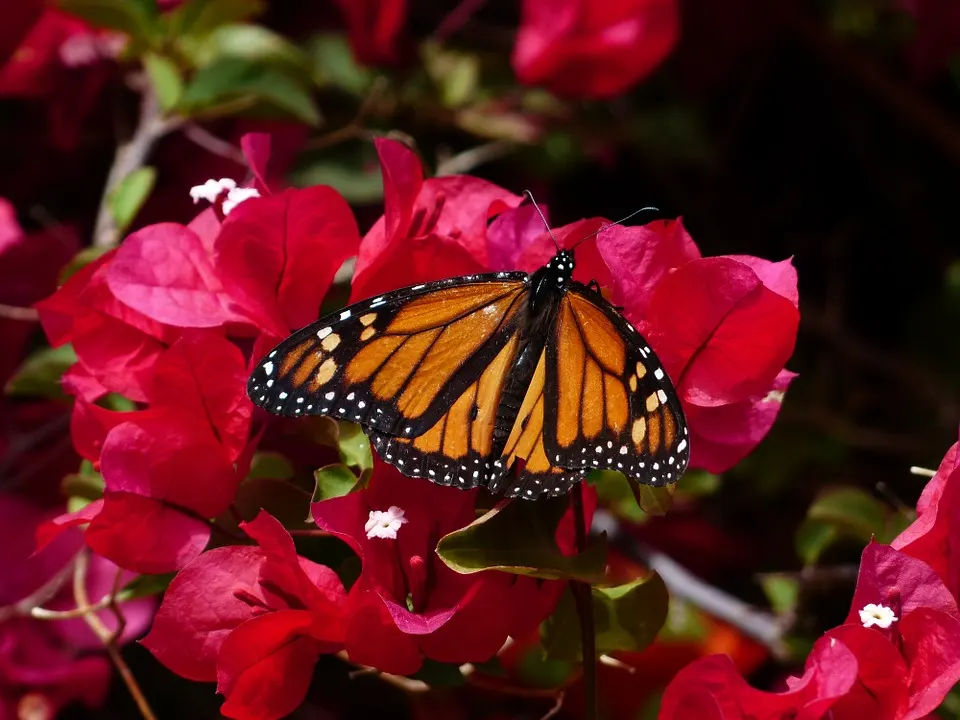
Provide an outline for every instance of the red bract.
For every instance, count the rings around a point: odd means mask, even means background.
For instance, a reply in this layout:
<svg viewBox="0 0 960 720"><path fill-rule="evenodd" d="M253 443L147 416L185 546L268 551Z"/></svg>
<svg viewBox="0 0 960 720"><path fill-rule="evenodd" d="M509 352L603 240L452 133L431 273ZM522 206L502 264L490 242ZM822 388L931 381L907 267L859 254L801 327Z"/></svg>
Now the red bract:
<svg viewBox="0 0 960 720"><path fill-rule="evenodd" d="M425 657L444 662L477 662L487 660L497 652L529 606L523 607L537 595L524 577L521 582L496 571L463 576L450 569L436 556L435 545L442 536L475 520L474 504L477 491L462 491L408 478L386 464L378 462L368 489L313 504L313 514L319 527L343 539L360 556L364 569L348 595L346 647L352 661L397 674L417 672ZM387 523L383 533L378 532L377 522Z"/></svg>
<svg viewBox="0 0 960 720"><path fill-rule="evenodd" d="M247 326L246 334L260 330L279 338L315 319L322 299L341 264L357 251L359 237L353 215L343 198L330 187L317 186L244 201L229 214L211 243L189 227L168 223L149 226L131 235L120 248L106 275L111 289L124 303L154 320L179 327L213 327L237 324Z"/></svg>
<svg viewBox="0 0 960 720"><path fill-rule="evenodd" d="M122 46L124 38L116 34L97 31L82 21L57 10L47 9L39 17L7 62L0 69L0 96L46 98L52 139L57 146L70 150L76 143L82 122L95 105L109 75L109 67L105 61L111 60Z"/></svg>
<svg viewBox="0 0 960 720"><path fill-rule="evenodd" d="M92 706L100 705L106 693L111 672L105 657L80 657L79 653L103 647L82 619L52 622L35 620L14 611L18 602L30 607L39 604L50 610L66 610L77 607L69 575L71 564L83 544L79 533L67 533L45 549L35 553L32 538L36 526L49 514L33 503L11 495L0 495L0 525L6 533L4 552L0 556L0 574L4 579L0 589L0 717L32 717L30 710L36 711L40 717L53 717L62 705L76 701ZM92 555L87 566L85 584L90 602L97 603L113 589L117 567L97 555ZM143 632L152 614L154 601L147 599L122 604L126 625L121 644ZM116 629L116 617L112 611L102 609L97 615L109 630Z"/></svg>
<svg viewBox="0 0 960 720"><path fill-rule="evenodd" d="M958 444L954 444L944 457L935 475L927 484L917 504L917 519L890 543L893 547L930 565L956 597L960 597L960 503L960 455L958 451Z"/></svg>
<svg viewBox="0 0 960 720"><path fill-rule="evenodd" d="M487 254L486 226L489 219L521 203L522 198L486 181L468 176L449 176L424 180L420 161L410 148L396 141L378 138L376 145L382 166L384 190L384 215L365 236L360 246L351 296L351 300L360 300L403 285L490 270Z"/></svg>
<svg viewBox="0 0 960 720"><path fill-rule="evenodd" d="M339 651L343 641L342 607L345 590L333 570L297 556L292 538L277 520L264 511L253 521L240 526L257 543L257 547L235 546L213 549L190 562L171 583L144 644L167 668L191 680L218 682L218 691L227 697L221 711L226 717L256 720L269 720L290 714L303 700L319 654Z"/></svg>
<svg viewBox="0 0 960 720"><path fill-rule="evenodd" d="M245 396L245 362L239 350L221 336L207 332L186 335L157 358L147 410L117 414L77 400L71 429L76 447L83 455L98 462L106 484L104 500L77 513L61 517L41 531L47 542L59 528L89 522L86 537L91 548L125 568L148 573L166 572L181 567L205 548L211 534L208 519L217 516L230 505L243 472L233 466L247 445L252 408Z"/></svg>
<svg viewBox="0 0 960 720"><path fill-rule="evenodd" d="M153 367L159 355L178 335L175 329L145 316L119 301L107 285L107 273L116 251L111 251L74 274L55 294L36 304L43 327L51 344L56 347L69 342L73 346L83 373L104 388L138 401L146 401L146 388L150 383ZM88 383L85 387L97 387Z"/></svg>
<svg viewBox="0 0 960 720"><path fill-rule="evenodd" d="M868 718L899 720L918 720L934 710L960 677L960 622L956 602L930 567L887 546L872 543L864 550L857 587L846 624L827 632L814 646L802 678L788 678L786 692L766 693L752 688L742 680L727 657L713 656L699 660L680 672L665 691L660 717L681 720L692 718L750 719L791 717L818 718L829 709L832 720L857 720ZM866 627L860 612L872 605L881 605L887 618L877 627Z"/></svg>
<svg viewBox="0 0 960 720"><path fill-rule="evenodd" d="M28 235L20 228L14 207L0 197L0 303L16 307L28 307L55 290L60 269L74 256L79 244L73 232L61 226L41 233ZM0 321L0 337L5 338L0 353L0 383L5 383L20 362L24 345L35 330L35 325L31 322L3 317Z"/></svg>
<svg viewBox="0 0 960 720"><path fill-rule="evenodd" d="M407 6L406 0L336 0L346 22L354 56L359 63L369 65L390 64L396 62L399 56L398 37L406 18Z"/></svg>
<svg viewBox="0 0 960 720"><path fill-rule="evenodd" d="M607 3L588 0L523 0L521 21L512 58L513 67L520 81L527 84L541 85L558 94L577 97L604 98L623 92L652 72L671 51L679 34L678 9L674 0L611 0Z"/></svg>
<svg viewBox="0 0 960 720"><path fill-rule="evenodd" d="M574 278L584 283L594 280L606 288L609 297L644 334L664 364L679 391L689 423L694 465L718 472L728 469L750 452L767 433L778 414L783 395L795 375L782 367L792 353L799 319L796 271L789 260L776 263L749 256L704 258L680 221L655 221L641 227L608 227L577 249ZM552 242L525 206L502 214L489 226L488 253L496 270L537 270L556 252ZM570 247L608 222L597 217L553 230L560 246Z"/></svg>

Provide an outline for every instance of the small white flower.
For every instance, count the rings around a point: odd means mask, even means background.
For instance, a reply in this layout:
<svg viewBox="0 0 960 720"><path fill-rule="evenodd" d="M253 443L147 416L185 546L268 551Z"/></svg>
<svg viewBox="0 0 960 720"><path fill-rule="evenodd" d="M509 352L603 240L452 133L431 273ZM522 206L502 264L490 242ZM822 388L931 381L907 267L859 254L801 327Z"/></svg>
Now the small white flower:
<svg viewBox="0 0 960 720"><path fill-rule="evenodd" d="M260 194L258 190L254 188L235 188L229 190L227 197L223 202L223 211L224 215L228 215L236 206L245 201L252 198L259 198Z"/></svg>
<svg viewBox="0 0 960 720"><path fill-rule="evenodd" d="M231 191L236 188L236 182L228 178L223 178L219 180L209 179L202 185L195 186L190 189L190 195L195 205L201 199L212 203L216 201L218 197L224 190Z"/></svg>
<svg viewBox="0 0 960 720"><path fill-rule="evenodd" d="M65 67L76 68L91 65L100 58L96 36L88 33L79 33L70 36L61 44L58 53L61 62Z"/></svg>
<svg viewBox="0 0 960 720"><path fill-rule="evenodd" d="M368 539L378 538L389 539L396 539L400 527L409 521L404 516L404 510L396 506L392 506L386 511L380 511L374 510L370 511L368 520L365 525L365 529Z"/></svg>
<svg viewBox="0 0 960 720"><path fill-rule="evenodd" d="M860 619L864 627L868 628L875 625L880 628L885 629L889 628L898 619L894 614L893 609L877 604L866 604L859 612Z"/></svg>

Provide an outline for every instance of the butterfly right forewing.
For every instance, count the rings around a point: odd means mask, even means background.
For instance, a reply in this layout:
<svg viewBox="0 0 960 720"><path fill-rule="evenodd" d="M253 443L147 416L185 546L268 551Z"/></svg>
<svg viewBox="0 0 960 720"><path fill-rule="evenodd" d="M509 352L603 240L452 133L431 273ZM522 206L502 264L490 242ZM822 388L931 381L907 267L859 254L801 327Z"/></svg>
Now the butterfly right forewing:
<svg viewBox="0 0 960 720"><path fill-rule="evenodd" d="M548 343L546 385L553 390L547 392L545 409L550 420L545 429L546 446L553 462L564 467L617 470L645 484L662 485L677 481L689 462L689 436L684 414L675 389L659 360L646 341L626 319L599 294L581 285L574 285L563 299L554 330L554 342Z"/></svg>

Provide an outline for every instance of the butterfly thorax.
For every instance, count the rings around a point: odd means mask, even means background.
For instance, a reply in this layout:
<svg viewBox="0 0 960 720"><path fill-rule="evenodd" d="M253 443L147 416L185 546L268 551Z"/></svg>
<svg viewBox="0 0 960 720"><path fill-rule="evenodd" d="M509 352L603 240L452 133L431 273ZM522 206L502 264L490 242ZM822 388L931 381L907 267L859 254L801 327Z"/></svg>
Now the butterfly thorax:
<svg viewBox="0 0 960 720"><path fill-rule="evenodd" d="M569 250L559 250L557 254L544 266L535 272L531 278L532 291L530 297L530 303L531 311L535 314L543 307L552 305L565 292L572 282L572 276L575 265L573 252Z"/></svg>

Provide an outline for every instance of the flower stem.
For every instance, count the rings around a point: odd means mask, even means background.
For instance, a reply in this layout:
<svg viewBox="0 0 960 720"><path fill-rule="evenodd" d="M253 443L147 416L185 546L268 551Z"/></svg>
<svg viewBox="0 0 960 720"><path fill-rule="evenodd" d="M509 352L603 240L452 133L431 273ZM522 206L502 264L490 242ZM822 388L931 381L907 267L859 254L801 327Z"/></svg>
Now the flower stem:
<svg viewBox="0 0 960 720"><path fill-rule="evenodd" d="M580 624L585 705L584 716L586 720L598 720L598 702L596 664L596 646L591 585L587 583L571 579L570 584ZM583 499L583 481L575 485L571 493L571 501L575 530L577 552L584 553L587 547L587 538L586 523Z"/></svg>
<svg viewBox="0 0 960 720"><path fill-rule="evenodd" d="M116 602L116 595L120 585L120 573L119 569L110 596L110 602L118 621L118 626L116 632L111 632L98 617L88 597L86 587L86 577L90 554L85 550L78 555L74 567L73 590L77 607L86 610L83 619L104 645L110 658L133 698L144 720L157 720L152 710L133 674L123 658L118 645L118 640L125 626L125 620Z"/></svg>

